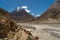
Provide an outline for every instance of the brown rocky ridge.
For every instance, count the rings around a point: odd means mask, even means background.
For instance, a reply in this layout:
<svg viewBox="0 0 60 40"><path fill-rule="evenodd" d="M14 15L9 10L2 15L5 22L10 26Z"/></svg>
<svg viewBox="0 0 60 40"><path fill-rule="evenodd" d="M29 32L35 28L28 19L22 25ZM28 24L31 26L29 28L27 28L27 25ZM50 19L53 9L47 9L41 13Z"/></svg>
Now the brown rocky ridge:
<svg viewBox="0 0 60 40"><path fill-rule="evenodd" d="M42 14L39 18L39 21L42 23L60 23L60 0L56 0L48 9L47 11Z"/></svg>

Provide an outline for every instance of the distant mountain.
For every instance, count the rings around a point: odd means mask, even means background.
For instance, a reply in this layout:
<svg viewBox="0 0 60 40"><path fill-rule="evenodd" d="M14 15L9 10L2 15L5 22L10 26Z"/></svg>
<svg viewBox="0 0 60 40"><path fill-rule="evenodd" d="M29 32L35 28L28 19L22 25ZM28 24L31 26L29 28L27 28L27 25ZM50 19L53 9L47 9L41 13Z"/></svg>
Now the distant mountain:
<svg viewBox="0 0 60 40"><path fill-rule="evenodd" d="M13 18L14 19L19 22L29 22L34 20L34 16L33 16L26 11L25 9L17 8L12 12L11 11L11 15Z"/></svg>
<svg viewBox="0 0 60 40"><path fill-rule="evenodd" d="M40 16L39 19L42 23L43 21L48 23L52 22L50 23L60 23L60 0L56 0L55 3L52 4L45 13ZM54 22L54 20L55 20L55 21Z"/></svg>

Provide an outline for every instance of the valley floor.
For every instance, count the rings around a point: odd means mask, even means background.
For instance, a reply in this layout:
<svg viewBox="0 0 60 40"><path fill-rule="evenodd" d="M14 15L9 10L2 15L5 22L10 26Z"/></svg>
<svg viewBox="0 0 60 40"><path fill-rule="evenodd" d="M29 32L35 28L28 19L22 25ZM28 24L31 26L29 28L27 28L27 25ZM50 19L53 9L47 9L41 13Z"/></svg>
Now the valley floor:
<svg viewBox="0 0 60 40"><path fill-rule="evenodd" d="M39 40L60 40L60 25L58 24L53 25L55 24L51 25L53 24L35 24L31 23L33 24L29 23L17 23L19 27L22 26L22 28L26 29L26 30L31 32L33 35L34 36L38 36L39 38Z"/></svg>

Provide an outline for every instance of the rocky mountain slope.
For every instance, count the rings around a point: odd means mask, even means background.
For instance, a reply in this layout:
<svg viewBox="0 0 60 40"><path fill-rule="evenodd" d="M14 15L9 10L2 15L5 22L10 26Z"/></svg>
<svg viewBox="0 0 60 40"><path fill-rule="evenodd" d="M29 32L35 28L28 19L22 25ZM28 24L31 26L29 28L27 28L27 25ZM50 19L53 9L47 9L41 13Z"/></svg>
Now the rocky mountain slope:
<svg viewBox="0 0 60 40"><path fill-rule="evenodd" d="M11 13L11 14L13 18L14 19L19 22L26 22L33 21L34 20L34 16L33 16L27 12L25 11L27 10L21 9L16 9L12 12Z"/></svg>
<svg viewBox="0 0 60 40"><path fill-rule="evenodd" d="M49 22L54 23L60 23L60 0L56 0L48 9L48 10L39 17L39 20L44 22L51 23ZM55 21L54 22L54 20L55 20Z"/></svg>
<svg viewBox="0 0 60 40"><path fill-rule="evenodd" d="M10 12L5 11L4 9L0 8L0 19L3 18L5 18L10 19L11 17L9 13Z"/></svg>

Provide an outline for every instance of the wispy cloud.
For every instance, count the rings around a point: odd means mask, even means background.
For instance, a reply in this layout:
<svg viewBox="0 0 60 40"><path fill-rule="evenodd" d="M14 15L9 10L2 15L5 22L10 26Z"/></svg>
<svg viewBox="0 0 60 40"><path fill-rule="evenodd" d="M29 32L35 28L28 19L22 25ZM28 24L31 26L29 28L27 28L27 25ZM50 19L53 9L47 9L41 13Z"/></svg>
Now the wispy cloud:
<svg viewBox="0 0 60 40"><path fill-rule="evenodd" d="M34 12L33 14L32 12L31 15L35 16Z"/></svg>
<svg viewBox="0 0 60 40"><path fill-rule="evenodd" d="M30 14L36 17L39 17L41 15L37 14L32 13Z"/></svg>
<svg viewBox="0 0 60 40"><path fill-rule="evenodd" d="M28 6L21 6L21 8L26 10L26 12L30 13L31 12L28 8Z"/></svg>
<svg viewBox="0 0 60 40"><path fill-rule="evenodd" d="M41 15L38 14L36 15L35 16L35 17L39 17Z"/></svg>
<svg viewBox="0 0 60 40"><path fill-rule="evenodd" d="M28 6L22 6L17 8L18 10L21 9L25 9L26 12L31 13L31 15L36 16L34 17L39 17L41 15L37 14L37 15L33 13L30 12L32 11L28 9Z"/></svg>
<svg viewBox="0 0 60 40"><path fill-rule="evenodd" d="M29 7L27 6L21 6L21 8L27 9Z"/></svg>
<svg viewBox="0 0 60 40"><path fill-rule="evenodd" d="M31 11L27 9L25 9L29 14Z"/></svg>
<svg viewBox="0 0 60 40"><path fill-rule="evenodd" d="M20 7L19 8L18 6L17 11L19 11Z"/></svg>

